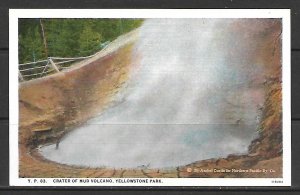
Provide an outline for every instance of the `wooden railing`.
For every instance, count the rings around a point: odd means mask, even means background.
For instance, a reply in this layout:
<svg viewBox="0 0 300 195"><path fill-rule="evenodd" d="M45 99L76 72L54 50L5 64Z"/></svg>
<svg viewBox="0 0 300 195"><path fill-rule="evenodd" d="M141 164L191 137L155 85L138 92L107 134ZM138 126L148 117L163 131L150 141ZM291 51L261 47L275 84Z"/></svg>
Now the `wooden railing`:
<svg viewBox="0 0 300 195"><path fill-rule="evenodd" d="M91 58L95 56L100 52L101 52L107 48L109 44L106 44L102 49L102 50L92 55L83 57L48 57L47 59L38 61L19 64L19 81L22 81L21 82L39 78L52 74L62 71L71 67L74 62Z"/></svg>

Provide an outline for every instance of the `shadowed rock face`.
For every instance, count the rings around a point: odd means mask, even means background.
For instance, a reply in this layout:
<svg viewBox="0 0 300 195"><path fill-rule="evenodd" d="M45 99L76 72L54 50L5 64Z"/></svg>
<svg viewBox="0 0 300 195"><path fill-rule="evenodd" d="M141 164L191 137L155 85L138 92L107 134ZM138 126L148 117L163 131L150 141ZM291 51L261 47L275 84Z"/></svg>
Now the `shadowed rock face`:
<svg viewBox="0 0 300 195"><path fill-rule="evenodd" d="M47 146L42 149L42 154L51 160L66 164L86 166L102 166L122 168L135 168L145 165L155 168L172 167L183 165L199 160L217 157L225 157L229 154L247 153L248 147L253 139L257 136L256 132L261 113L260 109L264 102L263 78L265 73L263 64L255 55L259 42L263 37L258 34L252 37L251 44L233 25L241 20L223 19L148 19L141 28L139 39L136 44L136 50L141 56L141 61L137 70L133 74L126 88L114 97L115 106L104 111L101 115L89 120L87 124L79 128L62 141L59 150L53 150L54 146Z"/></svg>

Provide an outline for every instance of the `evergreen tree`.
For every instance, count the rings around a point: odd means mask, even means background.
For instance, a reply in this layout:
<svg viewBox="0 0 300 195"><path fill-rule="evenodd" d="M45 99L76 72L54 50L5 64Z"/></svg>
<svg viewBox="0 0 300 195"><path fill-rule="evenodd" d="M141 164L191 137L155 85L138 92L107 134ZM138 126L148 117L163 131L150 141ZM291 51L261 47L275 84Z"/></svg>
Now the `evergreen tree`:
<svg viewBox="0 0 300 195"><path fill-rule="evenodd" d="M45 34L48 50L48 56L63 57L77 57L90 55L101 49L100 44L113 40L123 33L125 33L141 25L142 20L138 19L43 19L44 34ZM42 31L39 19L19 19L19 63L31 62L47 58L45 51L46 51L43 39Z"/></svg>
<svg viewBox="0 0 300 195"><path fill-rule="evenodd" d="M100 33L96 32L94 32L90 26L85 27L80 35L79 44L79 50L80 50L79 54L83 56L88 55L94 52L98 49L101 42L101 37Z"/></svg>
<svg viewBox="0 0 300 195"><path fill-rule="evenodd" d="M41 39L40 29L38 25L35 25L35 26L23 34L19 34L19 58L21 62L32 62L37 61L41 59L45 59L46 55L45 54L43 42L42 37Z"/></svg>

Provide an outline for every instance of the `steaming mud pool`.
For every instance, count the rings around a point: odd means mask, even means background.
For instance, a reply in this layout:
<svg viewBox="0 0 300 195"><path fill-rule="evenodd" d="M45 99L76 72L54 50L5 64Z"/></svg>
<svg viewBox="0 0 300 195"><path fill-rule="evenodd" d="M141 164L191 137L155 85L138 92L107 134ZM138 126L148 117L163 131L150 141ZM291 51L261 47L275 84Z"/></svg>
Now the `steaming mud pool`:
<svg viewBox="0 0 300 195"><path fill-rule="evenodd" d="M253 138L253 126L221 125L89 125L79 129L72 133L61 142L57 151L55 144L41 148L43 155L52 160L60 163L93 167L100 167L104 166L120 168L141 168L145 166L153 168L159 168L174 167L187 164L202 159L224 156L235 153L247 152L247 148Z"/></svg>
<svg viewBox="0 0 300 195"><path fill-rule="evenodd" d="M55 144L41 147L40 152L46 158L52 161L65 164L92 167L137 168L160 168L175 167L210 158L225 157L230 154L236 154L247 153L251 141L258 136L257 132L261 108L264 102L264 95L262 87L252 85L252 81L263 73L255 59L247 58L247 52L243 55L234 55L234 51L246 46L240 40L236 40L238 36L232 33L232 24L240 19L147 19L140 30L136 48L132 54L141 56L140 65L133 70L129 81L113 99L113 106L105 110L98 116L90 120L84 125L76 129L64 137L59 143L59 147ZM252 68L239 68L239 64L245 64ZM233 42L236 46L232 47Z"/></svg>

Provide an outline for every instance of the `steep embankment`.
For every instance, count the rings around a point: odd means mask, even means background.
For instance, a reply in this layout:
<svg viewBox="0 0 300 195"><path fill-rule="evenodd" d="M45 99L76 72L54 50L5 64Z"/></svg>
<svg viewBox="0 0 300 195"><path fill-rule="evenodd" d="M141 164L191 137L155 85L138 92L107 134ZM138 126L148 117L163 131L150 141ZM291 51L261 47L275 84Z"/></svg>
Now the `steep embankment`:
<svg viewBox="0 0 300 195"><path fill-rule="evenodd" d="M59 169L57 165L52 164L31 156L30 151L39 145L57 140L74 127L79 125L87 120L106 107L110 105L112 99L111 97L119 91L124 83L128 80L129 74L129 69L133 67L138 61L138 56L134 55L134 49L133 44L139 34L137 30L120 37L115 41L106 49L91 59L75 64L71 69L46 77L26 82L20 84L19 91L20 126L19 131L20 161L20 175L28 177L37 176L45 171L50 174L53 168L60 170L53 173L64 173L64 171Z"/></svg>

